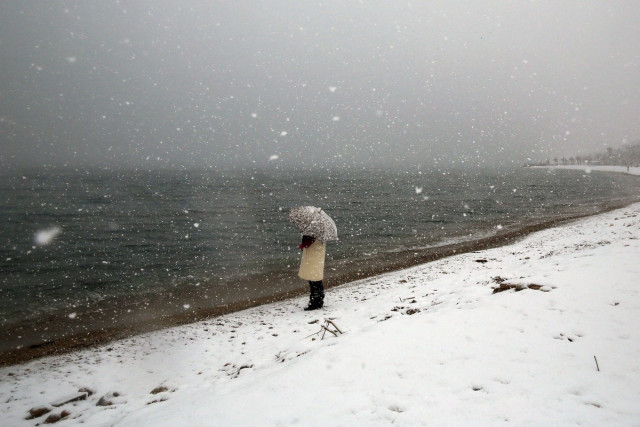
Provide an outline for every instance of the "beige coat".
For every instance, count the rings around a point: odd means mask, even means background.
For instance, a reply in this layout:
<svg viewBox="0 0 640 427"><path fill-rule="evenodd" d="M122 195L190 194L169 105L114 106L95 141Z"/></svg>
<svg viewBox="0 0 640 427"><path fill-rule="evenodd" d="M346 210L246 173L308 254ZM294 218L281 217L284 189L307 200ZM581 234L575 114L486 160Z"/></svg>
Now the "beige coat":
<svg viewBox="0 0 640 427"><path fill-rule="evenodd" d="M298 276L304 280L313 281L319 281L323 280L323 273L325 261L326 244L316 240L312 245L305 249L304 247Z"/></svg>

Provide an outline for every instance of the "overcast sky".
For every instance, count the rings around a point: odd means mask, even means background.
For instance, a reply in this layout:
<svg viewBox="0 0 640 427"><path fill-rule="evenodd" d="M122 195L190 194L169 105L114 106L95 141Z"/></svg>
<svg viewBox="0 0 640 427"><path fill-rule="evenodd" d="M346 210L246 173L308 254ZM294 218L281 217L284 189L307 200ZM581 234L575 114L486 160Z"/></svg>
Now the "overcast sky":
<svg viewBox="0 0 640 427"><path fill-rule="evenodd" d="M391 165L481 165L576 155L640 140L640 5L633 1L388 1L102 1L7 1L0 3L0 161L3 166L79 165L169 167L268 165Z"/></svg>

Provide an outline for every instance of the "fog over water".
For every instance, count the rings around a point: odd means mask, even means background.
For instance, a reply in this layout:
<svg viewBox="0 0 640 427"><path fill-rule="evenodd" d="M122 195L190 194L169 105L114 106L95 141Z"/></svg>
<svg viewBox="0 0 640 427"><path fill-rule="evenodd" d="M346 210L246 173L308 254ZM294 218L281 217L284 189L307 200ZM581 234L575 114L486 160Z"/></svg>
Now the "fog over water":
<svg viewBox="0 0 640 427"><path fill-rule="evenodd" d="M42 2L17 1L0 3L0 131L2 167L51 165L154 168L312 166L334 166L493 165L575 155L640 139L640 6L628 1L409 2L161 1Z"/></svg>

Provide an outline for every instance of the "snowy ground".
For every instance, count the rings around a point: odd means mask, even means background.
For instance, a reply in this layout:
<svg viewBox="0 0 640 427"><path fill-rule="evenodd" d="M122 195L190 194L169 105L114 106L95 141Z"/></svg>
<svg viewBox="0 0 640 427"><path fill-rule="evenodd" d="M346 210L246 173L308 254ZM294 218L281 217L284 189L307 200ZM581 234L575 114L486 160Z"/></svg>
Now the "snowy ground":
<svg viewBox="0 0 640 427"><path fill-rule="evenodd" d="M541 166L545 168L558 169L566 169L581 170L589 172L595 171L596 172L615 172L626 173L632 175L640 175L640 167L630 167L628 168L624 166L598 166L576 165L559 165L555 166Z"/></svg>
<svg viewBox="0 0 640 427"><path fill-rule="evenodd" d="M165 426L186 425L424 425L640 425L640 203L629 207L537 233L514 245L450 258L350 284L328 291L326 308L318 312L302 312L305 300L297 299L268 305L194 324L139 336L99 348L0 369L0 425L35 425L64 410L70 414L59 424ZM63 405L37 418L25 421L29 408L45 405L85 387L95 392L85 399ZM332 319L345 334L316 335L325 319ZM491 293L499 284L541 288Z"/></svg>

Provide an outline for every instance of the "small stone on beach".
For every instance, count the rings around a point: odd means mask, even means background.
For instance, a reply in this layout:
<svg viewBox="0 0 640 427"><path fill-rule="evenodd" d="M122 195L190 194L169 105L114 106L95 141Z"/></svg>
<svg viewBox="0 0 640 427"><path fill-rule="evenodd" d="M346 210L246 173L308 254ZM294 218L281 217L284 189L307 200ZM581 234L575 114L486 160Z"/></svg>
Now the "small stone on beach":
<svg viewBox="0 0 640 427"><path fill-rule="evenodd" d="M50 412L51 412L51 408L43 405L44 406L39 406L31 408L28 412L29 412L29 416L25 419L30 419L37 418Z"/></svg>

